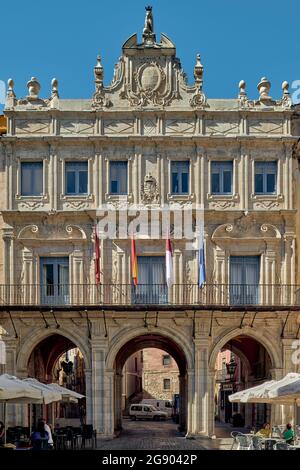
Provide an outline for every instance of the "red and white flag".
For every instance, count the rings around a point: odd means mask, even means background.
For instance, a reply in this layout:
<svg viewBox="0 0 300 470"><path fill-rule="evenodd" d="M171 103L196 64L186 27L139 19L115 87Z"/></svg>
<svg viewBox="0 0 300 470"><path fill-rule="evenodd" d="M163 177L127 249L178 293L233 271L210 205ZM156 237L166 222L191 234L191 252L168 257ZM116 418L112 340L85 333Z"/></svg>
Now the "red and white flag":
<svg viewBox="0 0 300 470"><path fill-rule="evenodd" d="M96 285L100 284L100 243L97 231L97 226L95 226L94 229L94 251L95 271L95 281Z"/></svg>
<svg viewBox="0 0 300 470"><path fill-rule="evenodd" d="M166 241L166 253L165 257L166 263L166 283L169 289L172 285L173 283L173 263L172 248L170 238L167 238Z"/></svg>

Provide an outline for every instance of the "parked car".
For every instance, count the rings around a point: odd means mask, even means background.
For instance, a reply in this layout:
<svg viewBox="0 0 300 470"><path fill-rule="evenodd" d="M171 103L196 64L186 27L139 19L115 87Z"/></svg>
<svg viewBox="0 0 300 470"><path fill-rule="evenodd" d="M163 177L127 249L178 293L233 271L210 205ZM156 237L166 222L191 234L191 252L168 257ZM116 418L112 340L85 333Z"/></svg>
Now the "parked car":
<svg viewBox="0 0 300 470"><path fill-rule="evenodd" d="M173 406L171 401L170 400L150 399L144 399L140 402L143 404L146 404L154 406L157 410L165 412L169 418L172 416L172 410Z"/></svg>
<svg viewBox="0 0 300 470"><path fill-rule="evenodd" d="M166 420L167 418L167 413L162 411L160 411L153 406L154 405L136 404L131 404L130 407L129 411L129 415L132 420L141 419L149 419L158 421L159 420Z"/></svg>

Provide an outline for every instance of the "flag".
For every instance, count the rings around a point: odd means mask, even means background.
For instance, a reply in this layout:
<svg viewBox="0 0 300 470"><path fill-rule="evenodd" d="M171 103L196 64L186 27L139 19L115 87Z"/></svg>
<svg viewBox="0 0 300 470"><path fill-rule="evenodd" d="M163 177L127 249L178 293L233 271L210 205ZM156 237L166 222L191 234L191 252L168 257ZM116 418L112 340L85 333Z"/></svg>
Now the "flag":
<svg viewBox="0 0 300 470"><path fill-rule="evenodd" d="M133 238L131 241L131 270L132 278L134 286L136 286L138 282L138 266L137 261L136 248L135 241Z"/></svg>
<svg viewBox="0 0 300 470"><path fill-rule="evenodd" d="M94 230L94 250L95 270L95 279L96 285L100 284L100 243L97 231L97 227L95 225Z"/></svg>
<svg viewBox="0 0 300 470"><path fill-rule="evenodd" d="M173 282L173 267L172 252L172 248L170 238L167 238L166 241L166 259L165 257L166 263L166 282L169 289L172 286Z"/></svg>
<svg viewBox="0 0 300 470"><path fill-rule="evenodd" d="M205 257L205 247L204 230L201 230L199 237L199 242L198 263L199 275L198 279L199 287L203 287L204 284L206 280L206 276Z"/></svg>

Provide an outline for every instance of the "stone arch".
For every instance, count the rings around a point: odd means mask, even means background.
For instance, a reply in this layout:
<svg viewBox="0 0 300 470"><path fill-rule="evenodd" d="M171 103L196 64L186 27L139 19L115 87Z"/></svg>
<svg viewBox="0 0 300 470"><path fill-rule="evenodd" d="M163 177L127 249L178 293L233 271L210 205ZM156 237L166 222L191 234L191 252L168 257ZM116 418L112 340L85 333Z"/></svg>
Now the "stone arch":
<svg viewBox="0 0 300 470"><path fill-rule="evenodd" d="M175 330L171 330L170 328L160 326L159 331L156 331L156 329L136 328L129 328L121 330L113 339L110 345L109 351L106 358L106 365L107 369L112 370L114 366L116 358L120 350L129 342L135 338L142 336L154 334L159 335L174 342L178 344L185 356L187 364L187 369L194 369L194 362L192 350L189 345L187 339L179 332Z"/></svg>
<svg viewBox="0 0 300 470"><path fill-rule="evenodd" d="M194 364L192 351L184 335L176 330L172 330L162 325L159 329L152 327L147 329L142 327L133 329L127 328L119 332L112 340L106 360L106 367L108 371L112 373L113 381L113 404L112 409L114 432L119 432L122 428L121 397L122 370L126 360L132 354L137 351L148 347L152 347L165 350L173 357L177 364L179 369L179 386L182 405L180 409L179 420L179 425L181 430L187 430L189 425L188 406L189 395L191 387L188 383L189 379L189 371L194 369Z"/></svg>
<svg viewBox="0 0 300 470"><path fill-rule="evenodd" d="M82 336L69 329L67 331L64 327L56 328L50 327L46 329L35 329L28 335L26 337L23 342L21 342L17 355L16 364L17 370L27 370L27 367L30 356L35 347L42 341L48 337L54 334L58 334L65 337L74 343L81 351L83 355L86 369L91 369L91 357L89 347L89 345L82 340Z"/></svg>
<svg viewBox="0 0 300 470"><path fill-rule="evenodd" d="M238 336L242 334L250 337L260 343L265 348L269 355L272 363L272 367L278 369L282 368L282 359L280 347L277 347L273 340L267 336L267 332L259 333L257 330L253 331L253 329L249 327L244 327L243 329L237 328L231 330L221 336L218 337L217 342L213 346L210 352L209 359L209 369L214 370L217 357L218 353L226 343Z"/></svg>

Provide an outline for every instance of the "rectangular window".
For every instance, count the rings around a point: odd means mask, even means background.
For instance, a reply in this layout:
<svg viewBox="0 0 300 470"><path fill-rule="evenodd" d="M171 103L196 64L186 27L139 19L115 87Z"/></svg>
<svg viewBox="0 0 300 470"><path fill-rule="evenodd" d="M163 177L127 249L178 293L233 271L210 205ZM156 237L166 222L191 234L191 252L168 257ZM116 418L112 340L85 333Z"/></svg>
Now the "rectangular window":
<svg viewBox="0 0 300 470"><path fill-rule="evenodd" d="M277 162L255 162L255 194L272 194L276 193L277 179Z"/></svg>
<svg viewBox="0 0 300 470"><path fill-rule="evenodd" d="M231 303L236 305L238 304L243 305L247 304L251 305L259 303L259 286L260 256L230 256L230 282L231 286L230 290L230 294Z"/></svg>
<svg viewBox="0 0 300 470"><path fill-rule="evenodd" d="M212 194L232 194L232 187L233 163L232 161L228 162L221 162L213 161L211 164L211 180Z"/></svg>
<svg viewBox="0 0 300 470"><path fill-rule="evenodd" d="M172 161L171 164L171 188L172 194L189 194L189 161Z"/></svg>
<svg viewBox="0 0 300 470"><path fill-rule="evenodd" d="M113 194L126 195L128 192L128 166L127 161L110 161L110 193Z"/></svg>
<svg viewBox="0 0 300 470"><path fill-rule="evenodd" d="M170 365L171 363L171 359L170 355L163 355L163 365L166 366Z"/></svg>
<svg viewBox="0 0 300 470"><path fill-rule="evenodd" d="M66 162L65 167L66 195L74 195L87 194L88 190L88 162Z"/></svg>
<svg viewBox="0 0 300 470"><path fill-rule="evenodd" d="M169 379L163 379L163 389L166 390L170 390L171 386L171 380Z"/></svg>
<svg viewBox="0 0 300 470"><path fill-rule="evenodd" d="M21 162L21 195L26 196L41 196L43 193L43 162Z"/></svg>

